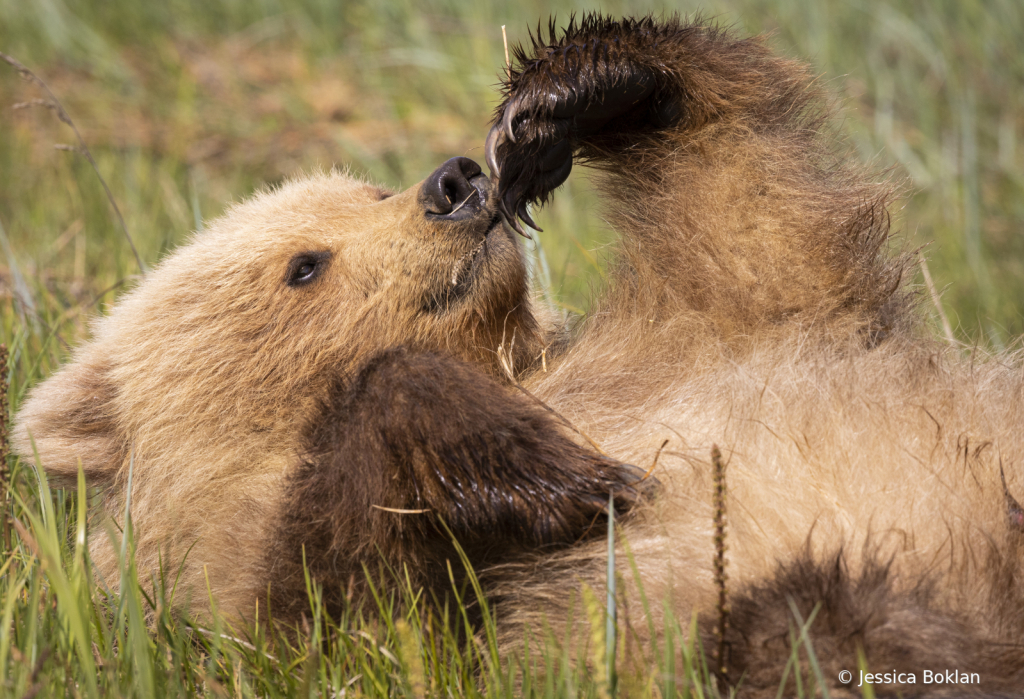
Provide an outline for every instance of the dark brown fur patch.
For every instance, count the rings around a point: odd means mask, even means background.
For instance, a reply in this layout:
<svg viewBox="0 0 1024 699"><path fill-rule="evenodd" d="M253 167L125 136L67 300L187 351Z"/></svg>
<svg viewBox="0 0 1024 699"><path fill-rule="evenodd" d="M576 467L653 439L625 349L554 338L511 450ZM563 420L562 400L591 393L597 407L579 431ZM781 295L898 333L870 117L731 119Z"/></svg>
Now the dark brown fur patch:
<svg viewBox="0 0 1024 699"><path fill-rule="evenodd" d="M751 586L734 597L727 643L731 677L745 688L744 696L777 696L795 636L799 638L799 619L809 624L809 635L822 675L832 687L843 669L853 673L852 692L858 696L860 656L871 673L915 673L916 684L873 685L876 696L915 696L922 693L957 696L992 696L992 692L1012 692L1024 685L1024 663L1019 642L996 643L966 619L943 608L940 591L926 578L909 581L897 579L887 561L870 556L856 576L851 575L842 549L830 557L815 557L809 552L789 564L780 565L774 578ZM948 687L923 684L923 670L935 672L952 669L979 674L980 684ZM800 647L801 671L805 679L812 676L805 649ZM704 623L704 647L710 647L712 619ZM784 692L797 692L792 667Z"/></svg>
<svg viewBox="0 0 1024 699"><path fill-rule="evenodd" d="M375 572L382 563L401 579L409 575L415 589L424 586L441 598L450 587L448 561L462 579L462 569L447 526L476 569L532 552L557 549L599 532L610 493L615 493L617 510L624 515L656 481L641 482L642 472L581 447L566 436L551 414L518 393L513 393L475 367L448 356L394 348L369 360L350 383L338 388L307 434L307 458L289 479L282 511L281 539L275 549L276 611L286 613L307 604L301 556L334 604L344 589L364 590L364 568Z"/></svg>

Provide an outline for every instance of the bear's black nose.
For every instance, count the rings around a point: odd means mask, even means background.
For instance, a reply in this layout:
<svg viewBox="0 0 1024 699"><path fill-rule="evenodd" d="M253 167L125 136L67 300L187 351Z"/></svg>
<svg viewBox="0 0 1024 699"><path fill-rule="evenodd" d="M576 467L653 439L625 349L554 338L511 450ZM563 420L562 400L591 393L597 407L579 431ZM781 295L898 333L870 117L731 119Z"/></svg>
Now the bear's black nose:
<svg viewBox="0 0 1024 699"><path fill-rule="evenodd" d="M421 200L428 214L451 220L456 220L477 216L485 203L489 181L477 163L467 157L455 157L445 162L424 181L421 188Z"/></svg>

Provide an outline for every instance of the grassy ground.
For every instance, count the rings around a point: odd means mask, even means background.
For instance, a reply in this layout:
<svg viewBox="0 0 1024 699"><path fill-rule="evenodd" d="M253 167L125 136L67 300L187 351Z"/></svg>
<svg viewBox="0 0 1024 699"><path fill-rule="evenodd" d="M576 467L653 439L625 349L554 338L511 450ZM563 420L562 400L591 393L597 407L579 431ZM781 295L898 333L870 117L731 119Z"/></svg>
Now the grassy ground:
<svg viewBox="0 0 1024 699"><path fill-rule="evenodd" d="M454 154L482 159L481 147L504 56L500 27L505 23L514 42L541 18L597 7L561 2L519 2L516 7L451 1L313 0L0 0L0 51L13 55L46 79L80 129L119 207L145 267L253 189L317 167L349 167L395 187L412 185ZM919 0L732 0L665 6L625 0L600 5L609 14L701 10L744 33L769 31L778 50L813 61L844 111L839 127L855 156L908 177L911 191L897 220L910 247L922 246L954 332L964 345L1006 346L1024 331L1024 70L1018 40L1024 33L1024 7L1016 0L939 2ZM0 562L0 695L153 695L191 693L225 696L332 695L347 687L349 695L511 693L523 678L513 665L491 663L487 646L467 648L423 630L416 614L382 626L347 618L330 624L311 613L310 636L292 648L278 641L269 657L265 627L242 644L224 629L196 630L169 614L168 599L149 598L134 584L109 597L92 583L80 542L83 494L50 494L30 466L14 464L14 492L7 501L21 524ZM115 298L140 270L87 159L53 145L75 143L73 132L50 111L30 102L45 95L0 63L0 339L11 348L11 402L15 409L26 388L56 369L87 330L87 318ZM570 312L585 308L611 238L584 176L575 174L566 188L536 219L544 229L542 282ZM554 648L525 673L528 695L601 694L605 686ZM655 672L634 685L665 696L702 690L699 654L692 647L684 654L661 648ZM936 306L923 294L922 306L939 327ZM150 634L142 621L147 614L159 620Z"/></svg>

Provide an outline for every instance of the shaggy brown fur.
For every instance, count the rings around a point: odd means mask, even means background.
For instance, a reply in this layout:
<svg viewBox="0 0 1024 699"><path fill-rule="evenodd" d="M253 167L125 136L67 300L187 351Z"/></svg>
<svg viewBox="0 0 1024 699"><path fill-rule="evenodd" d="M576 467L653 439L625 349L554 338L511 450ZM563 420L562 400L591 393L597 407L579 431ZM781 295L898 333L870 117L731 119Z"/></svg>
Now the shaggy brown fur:
<svg viewBox="0 0 1024 699"><path fill-rule="evenodd" d="M376 551L436 593L443 585L428 569L451 554L436 516L452 525L485 575L506 650L520 647L523 625L565 627L571 589L605 584L605 544L585 539L606 489L617 490L638 578L624 574L625 600L666 600L628 634L648 648L662 635L665 608L684 621L697 611L705 638L714 623L711 445L718 443L729 462L731 627L726 646L744 695L775 697L787 662L792 608L805 620L820 605L811 633L828 682L863 657L871 670L979 672L981 686L875 686L876 693L1018 692L1024 681L1021 531L1024 388L1017 356L970 360L921 336L906 289L906 257L890 254L888 207L894 188L834 154L821 99L805 66L773 55L760 40L740 40L700 22L586 19L518 54L487 148L497 183L464 158L447 162L421 184L395 196L343 175L314 176L238 205L157 268L103 320L69 365L35 390L17 418L17 448L29 455L31 434L51 475L69 479L80 458L90 481L106 487L108 516L120 517L129 461L134 463L132 503L141 571L180 563L192 613L205 610L205 570L221 610L246 618L269 585L281 610L298 609L297 565L304 545L314 572L335 595ZM618 264L592 315L571 329L558 328L530 300L521 250L497 216L526 215L523 201L543 201L567 175L574 156L602 169L601 191L621 240ZM647 464L665 438L656 497L638 498L637 472L579 445L560 420L509 386L506 370L623 463ZM116 547L95 527L93 554L107 583L116 579ZM537 359L549 346L547 372Z"/></svg>
<svg viewBox="0 0 1024 699"><path fill-rule="evenodd" d="M277 611L290 618L307 606L303 565L324 584L328 605L337 609L343 594L363 593L365 569L375 569L382 558L399 575L383 576L380 581L407 580L441 600L452 587L446 561L461 570L460 558L451 541L453 534L474 566L484 572L489 564L520 558L526 553L565 547L599 532L612 492L620 515L626 513L642 491L652 492L655 479L643 480L644 472L583 449L560 433L551 414L521 394L513 393L475 368L445 355L418 353L396 347L372 358L352 380L337 386L306 439L306 458L289 476L281 534L269 557Z"/></svg>

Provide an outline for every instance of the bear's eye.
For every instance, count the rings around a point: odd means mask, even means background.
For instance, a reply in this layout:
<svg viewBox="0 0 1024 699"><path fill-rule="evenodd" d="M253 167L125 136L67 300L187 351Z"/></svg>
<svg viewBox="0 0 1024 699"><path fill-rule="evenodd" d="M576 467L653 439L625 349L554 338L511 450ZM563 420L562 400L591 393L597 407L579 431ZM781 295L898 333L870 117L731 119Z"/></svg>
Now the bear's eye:
<svg viewBox="0 0 1024 699"><path fill-rule="evenodd" d="M312 282L320 276L327 265L330 258L330 252L324 251L304 252L294 256L290 261L286 275L286 285L293 287L303 286Z"/></svg>

